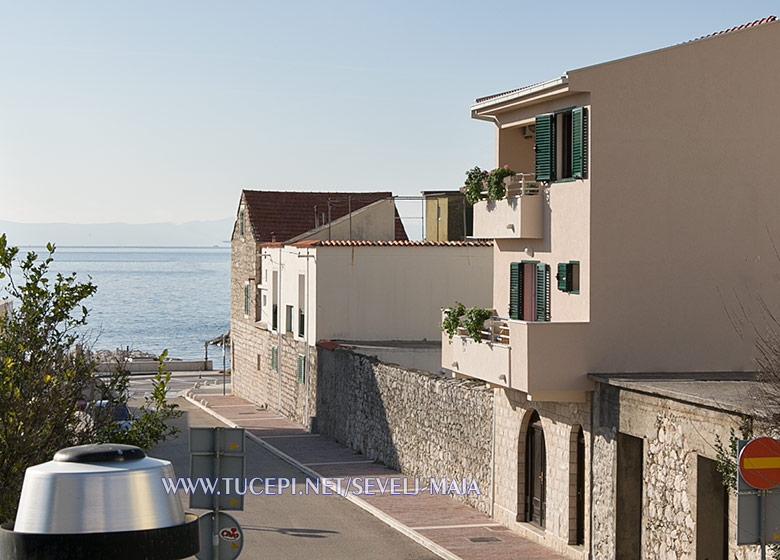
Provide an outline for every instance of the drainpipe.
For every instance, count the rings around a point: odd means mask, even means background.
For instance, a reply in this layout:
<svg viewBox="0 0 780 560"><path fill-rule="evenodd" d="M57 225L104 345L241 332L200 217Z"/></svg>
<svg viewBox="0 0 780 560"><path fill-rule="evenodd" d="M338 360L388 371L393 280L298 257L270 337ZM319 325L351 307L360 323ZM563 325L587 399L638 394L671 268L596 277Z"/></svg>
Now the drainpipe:
<svg viewBox="0 0 780 560"><path fill-rule="evenodd" d="M594 497L594 489L593 485L594 479L593 469L595 440L595 411L594 409L596 400L595 396L598 389L597 383L592 394L591 393L590 412L590 459L589 478L590 490L589 494L590 510L589 515L590 519L589 540L589 558L593 558L594 553L593 549L594 539L594 513L593 509Z"/></svg>
<svg viewBox="0 0 780 560"><path fill-rule="evenodd" d="M315 255L310 255L310 251L308 247L306 249L306 255L302 255L298 254L298 258L306 258L306 282L305 284L306 296L304 324L305 363L305 413L304 420L309 426L311 430L311 425L309 413L310 377L311 370L310 361L311 355L309 341L309 322L311 319L310 294L310 268L309 264L311 258L315 258Z"/></svg>
<svg viewBox="0 0 780 560"><path fill-rule="evenodd" d="M494 519L495 489L495 454L496 432L496 396L499 389L493 389L493 410L492 425L491 448L491 469L490 492L490 515L491 519Z"/></svg>
<svg viewBox="0 0 780 560"><path fill-rule="evenodd" d="M282 407L281 403L282 395L282 357L283 351L282 344L283 340L282 335L282 329L283 325L282 320L282 311L283 307L282 296L282 268L283 270L282 258L283 246L279 246L279 251L278 297L277 318L277 334L278 338L277 353L278 392L278 405L277 409L281 415L282 411Z"/></svg>

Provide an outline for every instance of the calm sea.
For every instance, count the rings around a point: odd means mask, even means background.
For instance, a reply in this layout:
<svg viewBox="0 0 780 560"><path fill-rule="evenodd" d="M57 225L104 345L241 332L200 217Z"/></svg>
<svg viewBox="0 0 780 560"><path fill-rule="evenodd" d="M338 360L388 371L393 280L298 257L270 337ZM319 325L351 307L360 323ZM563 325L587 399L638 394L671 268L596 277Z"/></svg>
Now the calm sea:
<svg viewBox="0 0 780 560"><path fill-rule="evenodd" d="M89 316L89 335L96 339L95 349L129 348L158 354L167 348L171 357L187 359L203 359L204 342L225 333L229 329L230 248L171 248L57 247L52 270L66 274L76 272L80 281L87 281L89 276L98 288L96 295L87 301ZM221 349L211 346L209 356L221 361ZM46 254L44 249L32 248L40 254ZM29 248L20 248L22 254Z"/></svg>

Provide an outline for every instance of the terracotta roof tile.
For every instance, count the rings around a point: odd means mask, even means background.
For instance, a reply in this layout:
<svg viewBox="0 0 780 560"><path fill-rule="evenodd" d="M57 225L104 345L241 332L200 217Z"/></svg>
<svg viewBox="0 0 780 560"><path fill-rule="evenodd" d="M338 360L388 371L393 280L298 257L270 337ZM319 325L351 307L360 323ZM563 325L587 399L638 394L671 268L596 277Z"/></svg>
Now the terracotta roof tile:
<svg viewBox="0 0 780 560"><path fill-rule="evenodd" d="M359 247L370 246L393 247L397 246L412 247L488 247L493 245L492 240L454 241L411 241L407 240L385 241L333 240L307 240L291 244L294 246L302 248L313 247Z"/></svg>
<svg viewBox="0 0 780 560"><path fill-rule="evenodd" d="M686 42L692 42L711 37L729 33L753 27L767 23L773 22L777 20L776 16L770 16L748 23L728 29L719 31ZM535 84L534 84L483 97L475 99L475 103L479 103L504 96L519 92L523 90L530 89L545 82L540 82Z"/></svg>
<svg viewBox="0 0 780 560"><path fill-rule="evenodd" d="M696 41L707 38L711 37L725 34L745 29L772 22L777 20L776 16L769 16L764 18L738 26L728 29L715 32L692 40L687 42Z"/></svg>
<svg viewBox="0 0 780 560"><path fill-rule="evenodd" d="M244 190L243 195L246 201L250 223L254 232L255 242L260 243L275 241L280 242L288 240L327 222L329 201L330 201L330 219L334 220L347 215L350 207L354 211L375 202L392 197L392 192L307 192ZM403 240L408 239L396 208L396 239ZM319 222L315 223L315 210L318 216Z"/></svg>

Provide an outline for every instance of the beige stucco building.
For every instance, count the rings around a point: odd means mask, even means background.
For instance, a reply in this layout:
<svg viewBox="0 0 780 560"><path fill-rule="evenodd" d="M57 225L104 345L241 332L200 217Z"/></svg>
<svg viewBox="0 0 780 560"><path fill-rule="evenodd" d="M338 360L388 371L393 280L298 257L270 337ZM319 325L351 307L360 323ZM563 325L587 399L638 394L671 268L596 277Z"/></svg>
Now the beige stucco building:
<svg viewBox="0 0 780 560"><path fill-rule="evenodd" d="M383 361L418 370L438 372L440 368L440 309L458 300L472 306L489 306L492 287L492 241L410 242L399 224L392 197L387 193L269 193L261 191L243 191L233 235L231 324L233 392L310 427L316 414L317 372L317 341L336 340L347 343L359 353L375 356ZM331 221L315 223L306 207L316 203L322 208L324 199L331 198ZM276 228L275 241L268 240L270 226ZM348 210L336 217L334 208Z"/></svg>
<svg viewBox="0 0 780 560"><path fill-rule="evenodd" d="M678 425L701 433L687 449L695 459L679 485L701 492L724 493L708 464L697 471L695 458L714 460L714 436L725 437L739 415L734 406L721 414L701 414L701 401L680 398L689 405L672 407L662 398L644 400L640 406L630 390L593 392L612 375L656 374L686 382L715 383L755 369L752 346L740 338L728 311L759 293L771 308L780 303L776 282L780 268L773 244L780 236L780 222L774 217L780 205L775 158L780 146L780 114L772 108L780 87L780 24L769 18L740 28L657 51L576 70L550 81L476 100L471 117L490 122L495 130L495 167L507 165L519 173L504 200L479 202L474 208L474 237L494 237L493 306L499 315L488 324L494 336L487 345L457 335L451 344L443 337L442 367L462 376L482 379L496 386L495 519L573 558L727 557L736 553L733 526L707 524L705 509L692 498L669 514L655 489L674 468L654 451L660 422L667 433ZM618 489L614 468L630 448L634 477ZM656 544L663 517L679 533L672 550ZM628 523L615 520L631 493L640 514ZM622 414L615 416L603 402L593 407L594 397L608 393ZM733 496L717 514L733 519ZM682 443L667 439L665 445L677 453ZM652 484L642 473L655 472ZM742 547L740 555L756 552Z"/></svg>

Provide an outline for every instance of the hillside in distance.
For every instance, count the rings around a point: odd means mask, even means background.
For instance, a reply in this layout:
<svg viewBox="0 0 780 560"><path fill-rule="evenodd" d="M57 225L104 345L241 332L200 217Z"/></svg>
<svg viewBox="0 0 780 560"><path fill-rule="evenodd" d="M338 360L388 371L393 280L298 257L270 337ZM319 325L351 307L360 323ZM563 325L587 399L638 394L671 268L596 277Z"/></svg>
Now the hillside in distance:
<svg viewBox="0 0 780 560"><path fill-rule="evenodd" d="M42 246L49 242L59 246L177 246L198 247L229 246L234 220L233 216L219 220L194 221L177 224L171 222L144 224L112 223L98 224L42 223L24 223L0 220L0 233L6 233L9 244L13 246Z"/></svg>

